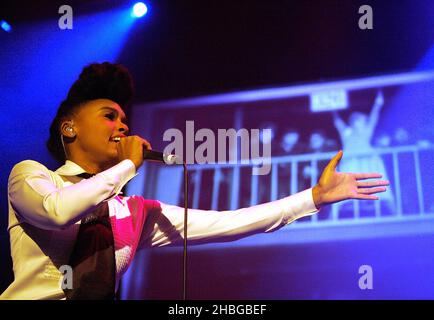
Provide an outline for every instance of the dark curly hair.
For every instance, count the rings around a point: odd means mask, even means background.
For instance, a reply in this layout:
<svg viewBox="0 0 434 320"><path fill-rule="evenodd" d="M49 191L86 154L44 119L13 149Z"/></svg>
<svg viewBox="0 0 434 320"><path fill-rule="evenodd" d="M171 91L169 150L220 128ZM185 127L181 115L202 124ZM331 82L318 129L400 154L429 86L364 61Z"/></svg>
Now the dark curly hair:
<svg viewBox="0 0 434 320"><path fill-rule="evenodd" d="M67 97L60 105L49 129L49 136L46 145L51 155L62 164L66 160L62 144L60 128L61 122L66 118L70 117L80 106L89 101L103 98L111 100L115 102L121 106L126 114L128 114L134 92L133 80L128 70L123 66L119 64L114 64L107 62L102 63L94 63L84 67L79 77L73 84L69 90Z"/></svg>

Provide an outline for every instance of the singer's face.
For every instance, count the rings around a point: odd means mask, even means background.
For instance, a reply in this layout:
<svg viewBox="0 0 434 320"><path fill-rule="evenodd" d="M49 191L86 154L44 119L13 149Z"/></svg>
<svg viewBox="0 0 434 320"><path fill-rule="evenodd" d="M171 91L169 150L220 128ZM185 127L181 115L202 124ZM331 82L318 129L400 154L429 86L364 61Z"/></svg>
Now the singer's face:
<svg viewBox="0 0 434 320"><path fill-rule="evenodd" d="M119 136L124 136L128 135L129 128L126 124L126 117L124 112L118 104L108 99L96 99L86 103L79 108L74 117L74 128L76 132L76 144L72 151L81 159L86 159L94 163L106 165L115 165L118 161L118 155L116 143L113 138Z"/></svg>

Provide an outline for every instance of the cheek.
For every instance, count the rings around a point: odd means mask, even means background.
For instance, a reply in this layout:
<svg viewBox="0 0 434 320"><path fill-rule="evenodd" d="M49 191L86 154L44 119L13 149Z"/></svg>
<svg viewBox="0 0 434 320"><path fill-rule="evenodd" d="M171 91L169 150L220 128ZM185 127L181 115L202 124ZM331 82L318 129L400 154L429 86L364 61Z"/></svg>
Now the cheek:
<svg viewBox="0 0 434 320"><path fill-rule="evenodd" d="M98 129L98 135L100 139L104 139L108 141L108 140L112 135L115 129L115 127L113 123L106 121L108 122L103 122L98 125L94 130L97 131Z"/></svg>
<svg viewBox="0 0 434 320"><path fill-rule="evenodd" d="M105 124L97 124L95 123L92 127L88 129L86 133L86 137L83 139L85 144L92 147L100 149L103 148L107 149L107 144L109 143L111 144L109 140L112 135L112 131L110 127Z"/></svg>
<svg viewBox="0 0 434 320"><path fill-rule="evenodd" d="M79 131L81 133L87 134L93 136L100 136L105 134L109 131L110 131L111 126L110 126L109 122L99 118L88 118L84 123L84 121L80 124Z"/></svg>

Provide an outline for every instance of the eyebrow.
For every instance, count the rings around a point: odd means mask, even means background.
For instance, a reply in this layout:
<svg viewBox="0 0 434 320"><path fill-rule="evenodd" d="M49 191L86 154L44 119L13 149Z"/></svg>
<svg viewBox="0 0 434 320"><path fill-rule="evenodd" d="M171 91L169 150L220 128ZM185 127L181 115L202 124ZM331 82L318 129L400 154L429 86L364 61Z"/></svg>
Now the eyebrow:
<svg viewBox="0 0 434 320"><path fill-rule="evenodd" d="M102 107L101 106L100 110L108 110L113 111L118 115L119 115L119 111L116 109L112 107L106 106ZM126 120L126 116L122 116L124 117L121 117L121 120L124 122L126 122L127 118Z"/></svg>

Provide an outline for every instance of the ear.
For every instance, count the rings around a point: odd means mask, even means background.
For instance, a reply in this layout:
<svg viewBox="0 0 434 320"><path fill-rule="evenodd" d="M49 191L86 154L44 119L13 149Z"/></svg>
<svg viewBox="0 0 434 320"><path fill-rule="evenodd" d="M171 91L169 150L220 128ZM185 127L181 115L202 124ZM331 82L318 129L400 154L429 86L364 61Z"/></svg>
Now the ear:
<svg viewBox="0 0 434 320"><path fill-rule="evenodd" d="M66 120L62 122L60 127L60 131L63 136L72 138L75 137L76 133L74 129L74 125L72 120Z"/></svg>

